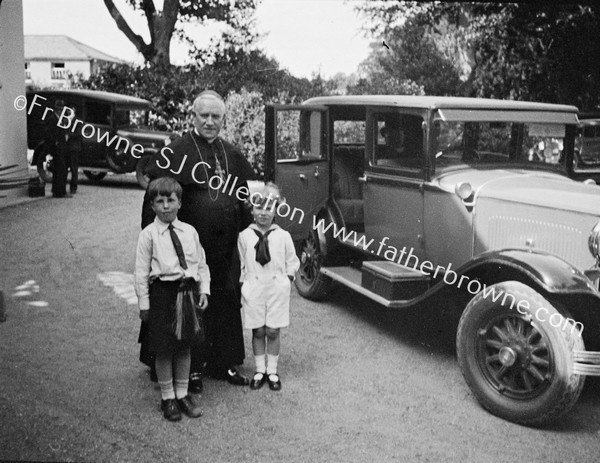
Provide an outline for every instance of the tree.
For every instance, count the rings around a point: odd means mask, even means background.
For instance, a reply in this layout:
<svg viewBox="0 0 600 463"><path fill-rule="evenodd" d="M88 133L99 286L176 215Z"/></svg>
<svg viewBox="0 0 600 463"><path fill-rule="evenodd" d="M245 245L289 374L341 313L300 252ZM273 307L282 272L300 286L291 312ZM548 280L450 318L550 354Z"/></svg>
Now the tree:
<svg viewBox="0 0 600 463"><path fill-rule="evenodd" d="M371 53L367 60L361 64L361 71L365 76L358 85L348 89L352 93L367 91L371 93L399 93L449 95L454 94L461 88L460 69L450 55L438 46L433 29L423 18L425 11L420 5L408 6L403 2L372 2L361 7L361 11L372 19L372 23L367 22L366 28L370 35L378 40L371 45Z"/></svg>
<svg viewBox="0 0 600 463"><path fill-rule="evenodd" d="M455 94L459 95L540 101L573 104L583 109L594 109L600 105L600 46L597 32L600 28L600 8L594 4L588 5L522 2L515 3L443 2L367 2L358 8L369 20L365 29L376 38L408 34L412 23L418 25L429 38L441 56L456 64L462 83Z"/></svg>
<svg viewBox="0 0 600 463"><path fill-rule="evenodd" d="M112 0L104 0L105 5L119 28L143 56L146 61L158 66L170 66L170 44L174 35L193 44L193 40L185 33L184 26L193 22L203 23L212 20L223 22L235 28L257 5L257 0L164 0L162 11L157 10L153 0L126 0L133 10L142 12L146 18L151 42L146 43L141 35L134 32Z"/></svg>

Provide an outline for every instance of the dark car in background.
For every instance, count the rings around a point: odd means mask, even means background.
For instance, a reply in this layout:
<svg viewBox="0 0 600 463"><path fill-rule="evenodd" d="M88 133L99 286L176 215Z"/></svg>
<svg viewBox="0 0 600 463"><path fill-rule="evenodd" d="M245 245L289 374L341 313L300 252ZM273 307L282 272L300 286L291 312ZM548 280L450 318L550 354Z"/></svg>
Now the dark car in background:
<svg viewBox="0 0 600 463"><path fill-rule="evenodd" d="M578 114L579 124L575 141L574 159L572 176L579 180L593 179L596 183L600 183L600 113L587 113L583 112Z"/></svg>
<svg viewBox="0 0 600 463"><path fill-rule="evenodd" d="M149 112L152 104L144 99L107 92L87 90L42 90L27 92L28 108L27 121L28 147L34 151L31 163L36 167L41 178L47 182L51 182L53 169L52 160L44 141L45 128L50 112L54 107L56 100L63 100L67 109L60 124L68 131L80 137L79 165L83 172L90 180L100 181L110 172L119 174L135 172L138 183L145 188L148 179L143 172L150 156L158 151L170 141L170 132L156 131L149 127Z"/></svg>

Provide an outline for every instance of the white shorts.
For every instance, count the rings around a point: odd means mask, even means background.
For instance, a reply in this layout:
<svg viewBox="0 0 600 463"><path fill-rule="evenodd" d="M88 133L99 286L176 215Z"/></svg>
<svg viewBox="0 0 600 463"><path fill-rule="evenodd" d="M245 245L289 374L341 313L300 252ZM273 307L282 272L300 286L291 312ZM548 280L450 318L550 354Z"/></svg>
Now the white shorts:
<svg viewBox="0 0 600 463"><path fill-rule="evenodd" d="M282 274L265 277L261 277L249 275L241 287L243 321L245 329L253 329L265 326L272 328L280 328L289 326L289 308L291 284L288 276Z"/></svg>

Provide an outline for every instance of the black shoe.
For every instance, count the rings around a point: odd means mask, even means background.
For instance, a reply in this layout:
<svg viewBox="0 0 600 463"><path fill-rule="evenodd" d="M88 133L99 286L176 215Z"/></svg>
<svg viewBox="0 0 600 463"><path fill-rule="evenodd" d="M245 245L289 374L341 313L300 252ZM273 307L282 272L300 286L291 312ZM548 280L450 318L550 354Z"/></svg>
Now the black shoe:
<svg viewBox="0 0 600 463"><path fill-rule="evenodd" d="M235 385L246 386L250 383L249 379L242 375L234 368L230 368L226 373L226 378L229 383Z"/></svg>
<svg viewBox="0 0 600 463"><path fill-rule="evenodd" d="M165 418L170 421L179 421L182 417L178 402L174 399L161 400L161 409Z"/></svg>
<svg viewBox="0 0 600 463"><path fill-rule="evenodd" d="M188 395L181 399L177 399L177 402L180 408L188 417L193 418L201 417L203 413L200 407L194 404L192 397Z"/></svg>
<svg viewBox="0 0 600 463"><path fill-rule="evenodd" d="M250 387L251 389L256 390L260 389L265 383L267 381L267 377L266 373L260 372L255 372L253 379L251 380ZM258 375L262 375L259 378Z"/></svg>
<svg viewBox="0 0 600 463"><path fill-rule="evenodd" d="M280 380L279 375L275 373L276 374L271 374L267 375L267 380L269 384L270 389L274 391L278 391L282 389L282 384Z"/></svg>
<svg viewBox="0 0 600 463"><path fill-rule="evenodd" d="M191 373L189 379L189 391L190 393L199 394L203 392L203 384L202 377L201 373Z"/></svg>

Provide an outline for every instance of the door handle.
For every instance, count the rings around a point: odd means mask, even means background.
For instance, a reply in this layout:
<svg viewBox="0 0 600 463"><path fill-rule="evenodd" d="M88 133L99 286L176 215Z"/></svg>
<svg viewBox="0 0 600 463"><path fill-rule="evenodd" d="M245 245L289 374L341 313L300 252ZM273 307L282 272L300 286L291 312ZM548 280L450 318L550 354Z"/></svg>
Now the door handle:
<svg viewBox="0 0 600 463"><path fill-rule="evenodd" d="M318 178L320 174L319 169L318 165L317 167L316 165L314 168L314 174L315 178Z"/></svg>
<svg viewBox="0 0 600 463"><path fill-rule="evenodd" d="M363 183L367 183L367 177L368 176L364 175L360 177L358 177L358 182Z"/></svg>

